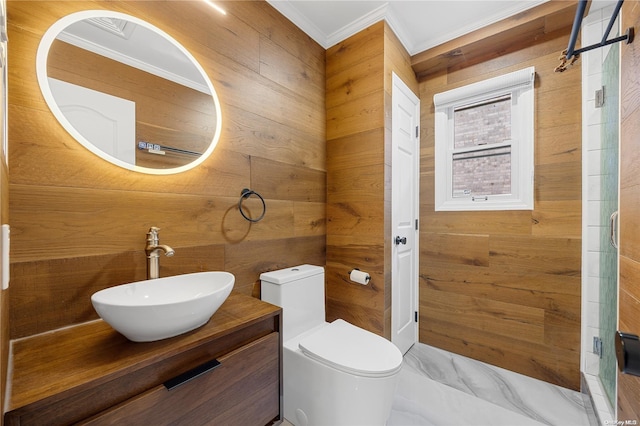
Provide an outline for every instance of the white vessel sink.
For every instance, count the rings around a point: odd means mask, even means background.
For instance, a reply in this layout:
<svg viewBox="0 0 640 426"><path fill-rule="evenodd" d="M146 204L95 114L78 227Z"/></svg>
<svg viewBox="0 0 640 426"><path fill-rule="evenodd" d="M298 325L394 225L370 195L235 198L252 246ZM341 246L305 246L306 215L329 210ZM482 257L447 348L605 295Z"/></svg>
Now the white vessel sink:
<svg viewBox="0 0 640 426"><path fill-rule="evenodd" d="M235 277L231 273L218 271L180 275L136 282L104 289L93 294L91 300L95 310L102 319L130 340L137 342L146 342L160 340L188 332L205 324L228 297L234 285Z"/></svg>

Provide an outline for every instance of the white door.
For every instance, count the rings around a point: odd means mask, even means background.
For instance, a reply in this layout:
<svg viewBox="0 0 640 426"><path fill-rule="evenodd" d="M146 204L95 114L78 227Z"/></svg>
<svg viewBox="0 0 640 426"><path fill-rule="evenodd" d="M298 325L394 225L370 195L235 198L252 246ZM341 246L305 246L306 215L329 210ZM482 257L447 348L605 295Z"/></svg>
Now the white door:
<svg viewBox="0 0 640 426"><path fill-rule="evenodd" d="M404 354L418 339L418 263L419 253L418 249L419 235L418 227L419 207L419 133L420 103L417 97L394 72L392 91L392 216L392 341Z"/></svg>
<svg viewBox="0 0 640 426"><path fill-rule="evenodd" d="M81 137L79 141L89 149L95 152L94 148L128 164L135 164L135 102L66 82L49 78L49 84L54 98L63 115Z"/></svg>

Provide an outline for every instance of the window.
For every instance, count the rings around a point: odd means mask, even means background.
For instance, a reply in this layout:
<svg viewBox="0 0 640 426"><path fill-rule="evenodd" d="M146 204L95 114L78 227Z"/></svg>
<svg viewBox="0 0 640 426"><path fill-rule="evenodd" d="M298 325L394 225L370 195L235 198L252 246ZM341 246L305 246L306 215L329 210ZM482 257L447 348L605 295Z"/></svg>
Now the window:
<svg viewBox="0 0 640 426"><path fill-rule="evenodd" d="M534 67L434 95L435 114L435 209L439 211L460 210L533 210L533 179L534 101L533 85L535 74Z"/></svg>

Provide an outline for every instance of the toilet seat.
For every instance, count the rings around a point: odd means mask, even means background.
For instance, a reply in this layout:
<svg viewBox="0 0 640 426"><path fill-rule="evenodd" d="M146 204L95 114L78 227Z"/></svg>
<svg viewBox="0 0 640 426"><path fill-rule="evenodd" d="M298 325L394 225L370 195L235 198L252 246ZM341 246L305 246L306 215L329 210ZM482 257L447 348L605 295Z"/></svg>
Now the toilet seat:
<svg viewBox="0 0 640 426"><path fill-rule="evenodd" d="M299 341L298 347L305 355L317 361L330 366L341 371L360 376L369 377L384 377L392 375L400 370L402 363L402 355L398 348L389 341L375 334L355 326L341 319L338 319Z"/></svg>

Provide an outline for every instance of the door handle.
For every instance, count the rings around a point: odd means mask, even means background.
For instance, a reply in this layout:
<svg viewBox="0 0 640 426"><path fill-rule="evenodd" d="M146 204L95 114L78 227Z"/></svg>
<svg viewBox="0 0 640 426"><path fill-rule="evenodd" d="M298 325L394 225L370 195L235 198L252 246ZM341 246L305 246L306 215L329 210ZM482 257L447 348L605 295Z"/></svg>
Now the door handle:
<svg viewBox="0 0 640 426"><path fill-rule="evenodd" d="M200 376L216 368L222 364L219 361L215 359L207 362L173 378L165 382L164 385L167 390L171 390Z"/></svg>
<svg viewBox="0 0 640 426"><path fill-rule="evenodd" d="M618 220L618 211L615 211L610 217L610 243L613 248L618 249L618 232L617 228Z"/></svg>
<svg viewBox="0 0 640 426"><path fill-rule="evenodd" d="M401 244L405 244L406 246L407 239L406 237L402 237L402 239L400 236L396 236L395 239L395 244L397 245Z"/></svg>

